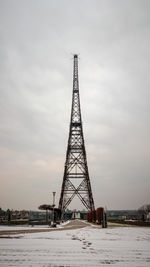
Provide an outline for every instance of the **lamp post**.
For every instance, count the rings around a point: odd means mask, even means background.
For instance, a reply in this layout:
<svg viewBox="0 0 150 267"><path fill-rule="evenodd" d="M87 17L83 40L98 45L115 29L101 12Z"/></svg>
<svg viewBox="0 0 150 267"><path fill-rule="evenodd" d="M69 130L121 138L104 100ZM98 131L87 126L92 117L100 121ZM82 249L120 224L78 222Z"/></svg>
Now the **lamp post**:
<svg viewBox="0 0 150 267"><path fill-rule="evenodd" d="M53 194L53 225L54 223L54 218L55 220L54 216L55 218L54 213L55 202L55 198L56 192L52 192Z"/></svg>

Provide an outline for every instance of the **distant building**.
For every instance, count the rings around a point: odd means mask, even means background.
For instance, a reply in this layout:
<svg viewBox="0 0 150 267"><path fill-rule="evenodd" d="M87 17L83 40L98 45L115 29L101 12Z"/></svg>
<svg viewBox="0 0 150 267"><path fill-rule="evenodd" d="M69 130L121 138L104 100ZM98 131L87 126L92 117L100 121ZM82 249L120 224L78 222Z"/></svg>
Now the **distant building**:
<svg viewBox="0 0 150 267"><path fill-rule="evenodd" d="M81 215L80 217L80 212L72 212L72 219L80 219Z"/></svg>
<svg viewBox="0 0 150 267"><path fill-rule="evenodd" d="M135 220L146 221L150 221L150 205L144 205L137 210L107 210L107 219L110 220L121 220L119 221L128 220Z"/></svg>
<svg viewBox="0 0 150 267"><path fill-rule="evenodd" d="M79 211L75 210L71 211L73 210L69 210L67 209L64 214L63 219L66 220L72 220L77 219L86 220L87 218L87 211L83 210L81 211L77 210Z"/></svg>
<svg viewBox="0 0 150 267"><path fill-rule="evenodd" d="M126 220L136 220L140 219L139 214L137 210L107 210L107 219L110 220L121 220L119 221Z"/></svg>

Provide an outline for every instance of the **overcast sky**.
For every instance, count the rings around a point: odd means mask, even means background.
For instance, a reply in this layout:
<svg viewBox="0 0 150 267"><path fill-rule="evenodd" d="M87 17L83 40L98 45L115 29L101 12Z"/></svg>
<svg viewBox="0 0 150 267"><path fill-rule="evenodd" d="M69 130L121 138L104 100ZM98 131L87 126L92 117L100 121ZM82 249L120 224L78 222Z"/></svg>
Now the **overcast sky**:
<svg viewBox="0 0 150 267"><path fill-rule="evenodd" d="M0 0L0 124L0 206L4 209L37 209L40 204L52 203L52 191L56 191L56 201L58 205L63 175L68 136L72 95L72 84L73 58L72 54L80 53L79 68L80 98L81 104L84 134L91 184L96 207L103 206L109 209L136 209L142 205L150 203L150 48L150 0L126 0L95 0L91 1L67 0L21 0ZM84 208L79 202L73 201L69 208Z"/></svg>

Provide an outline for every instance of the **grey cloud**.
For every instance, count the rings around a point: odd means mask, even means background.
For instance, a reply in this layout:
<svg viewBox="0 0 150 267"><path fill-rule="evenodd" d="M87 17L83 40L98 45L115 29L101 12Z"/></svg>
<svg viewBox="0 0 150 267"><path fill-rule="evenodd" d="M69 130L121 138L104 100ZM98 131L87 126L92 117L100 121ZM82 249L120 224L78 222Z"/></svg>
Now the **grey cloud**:
<svg viewBox="0 0 150 267"><path fill-rule="evenodd" d="M150 127L149 120L149 92L150 78L149 74L150 50L150 19L149 15L150 7L149 1L71 1L7 1L0 2L0 53L1 57L0 68L1 83L0 88L0 139L1 159L0 176L1 182L0 203L5 208L31 208L35 209L43 202L49 201L49 194L52 190L57 192L57 203L59 199L59 194L62 181L69 126L72 90L72 53L80 53L79 68L81 107L86 147L91 179L96 205L106 205L110 208L135 208L149 201L149 166L148 162L150 149L149 134ZM25 201L28 193L28 202Z"/></svg>

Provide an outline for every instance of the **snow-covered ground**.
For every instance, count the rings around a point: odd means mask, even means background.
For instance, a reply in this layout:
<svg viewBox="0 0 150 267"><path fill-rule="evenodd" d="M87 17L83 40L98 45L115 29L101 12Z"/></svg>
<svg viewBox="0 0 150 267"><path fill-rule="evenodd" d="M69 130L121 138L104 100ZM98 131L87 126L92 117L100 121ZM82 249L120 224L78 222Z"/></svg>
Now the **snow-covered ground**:
<svg viewBox="0 0 150 267"><path fill-rule="evenodd" d="M150 267L150 229L142 227L119 227L103 229L98 229L94 227L88 226L84 228L75 230L56 231L28 234L14 235L13 238L4 238L0 239L0 266L25 266L23 267L32 266L59 267L80 267L113 266L146 267Z"/></svg>
<svg viewBox="0 0 150 267"><path fill-rule="evenodd" d="M5 229L5 231L14 230L22 230L37 229L42 229L49 228L49 226L47 225L39 225L33 226L29 225L25 226L20 225L18 226L5 226L1 225L0 227L0 231L4 231Z"/></svg>
<svg viewBox="0 0 150 267"><path fill-rule="evenodd" d="M35 226L29 225L25 225L27 226L21 225L16 226L14 225L15 226L10 226L0 225L0 231L4 231L15 230L27 230L31 229L29 230L36 229L49 229L50 227L50 225L33 225ZM62 227L66 225L70 222L68 221L65 222L59 225L57 225L57 228L64 228ZM55 228L51 228L54 229L55 231Z"/></svg>

